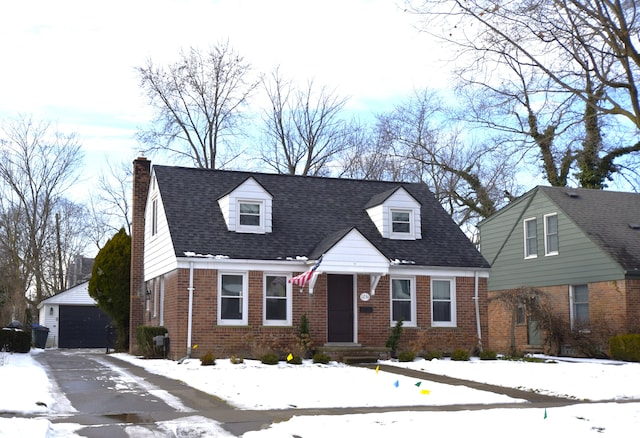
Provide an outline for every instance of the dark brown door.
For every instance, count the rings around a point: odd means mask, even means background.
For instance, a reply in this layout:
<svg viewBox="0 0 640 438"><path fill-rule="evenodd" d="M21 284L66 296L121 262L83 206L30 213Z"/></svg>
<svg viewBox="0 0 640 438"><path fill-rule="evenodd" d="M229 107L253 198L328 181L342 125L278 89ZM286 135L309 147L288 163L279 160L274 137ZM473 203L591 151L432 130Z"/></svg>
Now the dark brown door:
<svg viewBox="0 0 640 438"><path fill-rule="evenodd" d="M328 342L354 342L354 329L353 331L354 320L353 275L333 275L329 274L327 279L328 295L327 309L328 311Z"/></svg>

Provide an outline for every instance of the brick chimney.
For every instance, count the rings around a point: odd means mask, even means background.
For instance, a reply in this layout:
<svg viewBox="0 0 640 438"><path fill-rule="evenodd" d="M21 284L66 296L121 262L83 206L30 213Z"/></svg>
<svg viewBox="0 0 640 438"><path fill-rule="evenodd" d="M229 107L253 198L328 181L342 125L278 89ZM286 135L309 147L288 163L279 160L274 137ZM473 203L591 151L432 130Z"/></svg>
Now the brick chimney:
<svg viewBox="0 0 640 438"><path fill-rule="evenodd" d="M136 338L136 328L143 325L145 304L144 267L144 246L145 212L147 198L150 182L150 174L151 162L144 157L138 157L133 162L132 206L131 247L130 303L129 350L132 355L137 351Z"/></svg>

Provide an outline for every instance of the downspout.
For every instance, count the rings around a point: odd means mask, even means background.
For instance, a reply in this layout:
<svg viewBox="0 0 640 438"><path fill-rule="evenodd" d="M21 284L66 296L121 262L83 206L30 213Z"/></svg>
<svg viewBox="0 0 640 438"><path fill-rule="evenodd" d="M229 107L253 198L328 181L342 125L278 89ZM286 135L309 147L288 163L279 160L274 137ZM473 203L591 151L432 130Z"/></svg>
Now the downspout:
<svg viewBox="0 0 640 438"><path fill-rule="evenodd" d="M185 360L191 357L192 347L191 349L192 339L192 325L193 303L193 262L190 262L189 269L189 285L188 290L189 294L188 299L188 316L187 339L187 346L186 355L179 360L177 364L182 364Z"/></svg>
<svg viewBox="0 0 640 438"><path fill-rule="evenodd" d="M479 278L478 271L474 271L474 299L475 303L476 323L477 327L478 347L480 352L483 352L481 329L480 315L479 306Z"/></svg>
<svg viewBox="0 0 640 438"><path fill-rule="evenodd" d="M188 309L188 317L187 340L187 357L191 358L192 347L191 349L192 341L192 325L193 303L193 278L194 274L193 267L193 262L190 262L189 270L189 285L188 292L189 290Z"/></svg>

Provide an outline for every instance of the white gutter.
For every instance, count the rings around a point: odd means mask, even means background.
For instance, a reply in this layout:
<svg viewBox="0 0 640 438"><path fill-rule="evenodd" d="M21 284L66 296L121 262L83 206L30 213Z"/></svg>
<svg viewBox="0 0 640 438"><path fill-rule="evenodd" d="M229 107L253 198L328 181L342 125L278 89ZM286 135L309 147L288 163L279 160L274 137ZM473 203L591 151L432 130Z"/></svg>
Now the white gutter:
<svg viewBox="0 0 640 438"><path fill-rule="evenodd" d="M478 293L479 286L478 284L479 280L478 271L474 271L474 298L475 304L476 322L477 328L478 346L481 353L483 350L482 344L481 325L480 320L479 301L479 297Z"/></svg>

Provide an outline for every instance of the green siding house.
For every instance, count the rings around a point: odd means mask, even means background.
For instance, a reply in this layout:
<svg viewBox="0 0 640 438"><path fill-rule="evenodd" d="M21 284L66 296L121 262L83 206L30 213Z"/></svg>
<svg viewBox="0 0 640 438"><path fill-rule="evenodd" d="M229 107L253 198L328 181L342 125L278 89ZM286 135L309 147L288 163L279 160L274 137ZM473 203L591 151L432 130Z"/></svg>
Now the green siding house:
<svg viewBox="0 0 640 438"><path fill-rule="evenodd" d="M484 221L479 225L481 253L492 266L488 287L489 301L489 347L500 352L546 351L557 354L607 355L609 336L640 330L640 194L583 189L552 187L536 187ZM553 314L547 318L541 317L541 310L550 309Z"/></svg>

